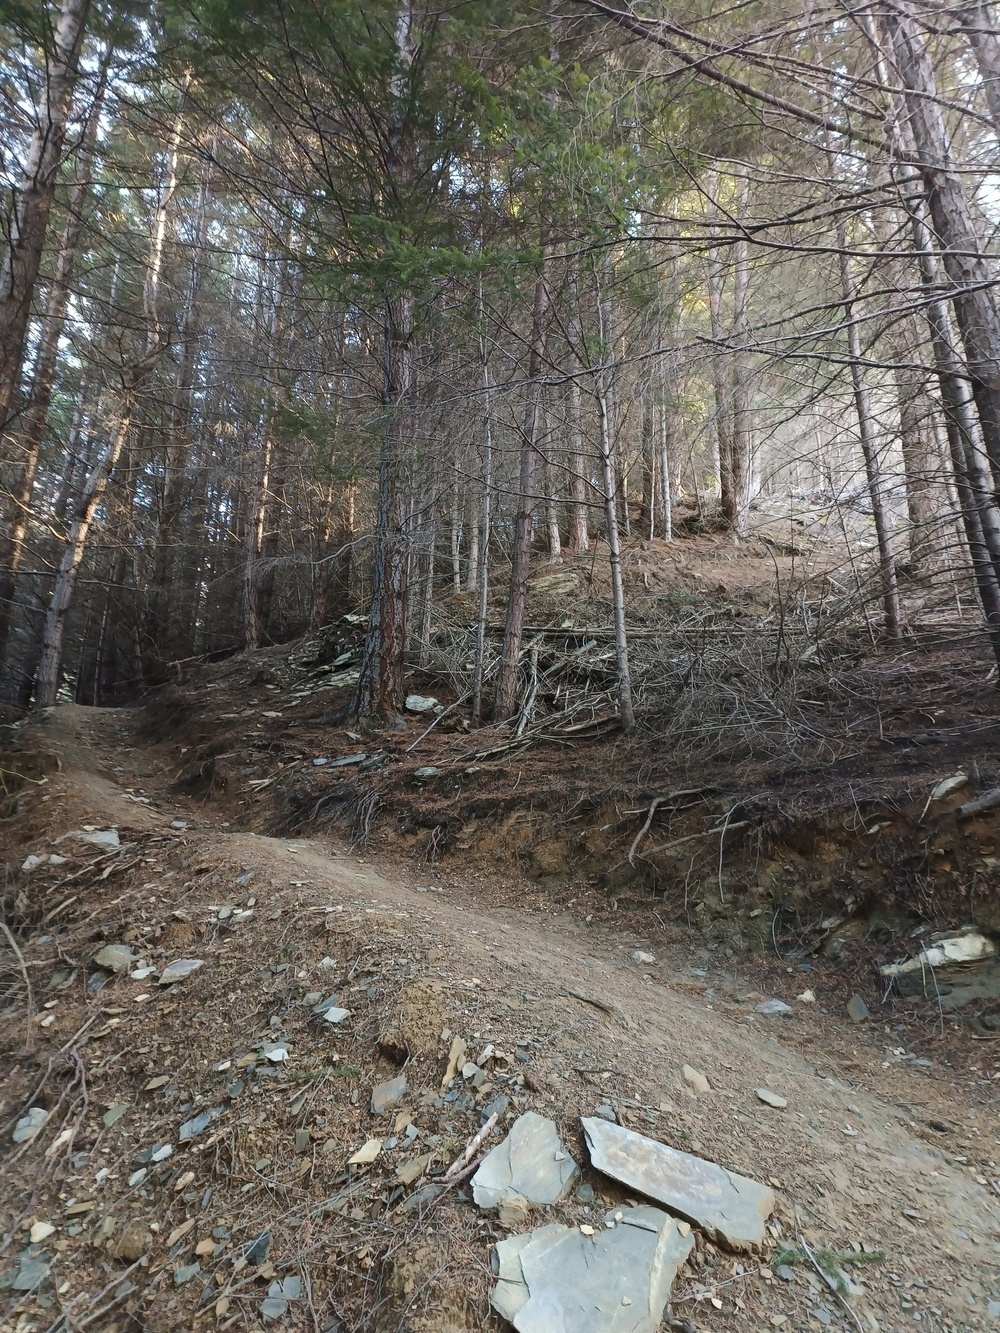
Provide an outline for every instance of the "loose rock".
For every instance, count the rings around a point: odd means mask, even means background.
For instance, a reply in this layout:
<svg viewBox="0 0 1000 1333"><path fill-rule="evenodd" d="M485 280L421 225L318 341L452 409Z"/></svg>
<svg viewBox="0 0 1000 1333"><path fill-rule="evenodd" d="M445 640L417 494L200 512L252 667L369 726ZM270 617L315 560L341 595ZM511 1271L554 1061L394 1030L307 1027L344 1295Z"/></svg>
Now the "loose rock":
<svg viewBox="0 0 1000 1333"><path fill-rule="evenodd" d="M366 1141L348 1160L348 1165L367 1165L375 1161L382 1149L382 1140L372 1138Z"/></svg>
<svg viewBox="0 0 1000 1333"><path fill-rule="evenodd" d="M113 829L103 830L81 830L69 831L53 840L53 845L57 845L67 839L72 839L84 842L107 850L116 849L120 846L120 840L117 831Z"/></svg>
<svg viewBox="0 0 1000 1333"><path fill-rule="evenodd" d="M128 970L136 960L129 946L118 944L112 944L103 946L94 957L94 965L117 974Z"/></svg>
<svg viewBox="0 0 1000 1333"><path fill-rule="evenodd" d="M394 1105L403 1097L407 1088L407 1079L405 1073L397 1077L377 1085L373 1091L371 1099L371 1114L381 1114Z"/></svg>
<svg viewBox="0 0 1000 1333"><path fill-rule="evenodd" d="M159 985L164 986L174 984L187 978L203 966L203 959L180 959L168 965L161 973L159 979Z"/></svg>
<svg viewBox="0 0 1000 1333"><path fill-rule="evenodd" d="M661 1203L737 1251L761 1246L764 1240L766 1220L775 1205L771 1189L703 1159L676 1150L623 1127L595 1117L581 1119L594 1167Z"/></svg>
<svg viewBox="0 0 1000 1333"><path fill-rule="evenodd" d="M760 1003L755 1006L755 1012L768 1016L778 1016L790 1014L792 1010L790 1006L779 998L771 998Z"/></svg>
<svg viewBox="0 0 1000 1333"><path fill-rule="evenodd" d="M36 1221L30 1228L29 1236L31 1244L39 1244L55 1233L56 1229L52 1224L42 1221Z"/></svg>
<svg viewBox="0 0 1000 1333"><path fill-rule="evenodd" d="M711 1086L706 1076L691 1066L685 1064L682 1069L682 1074L686 1082L691 1086L699 1093L707 1093L711 1091Z"/></svg>
<svg viewBox="0 0 1000 1333"><path fill-rule="evenodd" d="M125 1262L131 1263L140 1258L147 1248L150 1238L148 1228L143 1222L133 1221L128 1224L113 1251L114 1257Z"/></svg>
<svg viewBox="0 0 1000 1333"><path fill-rule="evenodd" d="M14 1143L21 1143L33 1140L44 1126L48 1118L48 1112L43 1108L32 1106L25 1115L18 1120L13 1131L12 1138Z"/></svg>
<svg viewBox="0 0 1000 1333"><path fill-rule="evenodd" d="M762 1102L776 1109L781 1109L786 1108L788 1104L785 1098L765 1088L758 1088L755 1090L757 1098Z"/></svg>
<svg viewBox="0 0 1000 1333"><path fill-rule="evenodd" d="M854 995L848 1002L846 1007L848 1015L854 1023L858 1023L862 1022L868 1018L870 1014L868 1007L864 1000L858 995Z"/></svg>
<svg viewBox="0 0 1000 1333"><path fill-rule="evenodd" d="M407 711L418 714L428 713L434 711L438 704L438 700L430 696L423 696L416 694L412 694L406 697L404 706Z"/></svg>
<svg viewBox="0 0 1000 1333"><path fill-rule="evenodd" d="M521 1333L570 1330L574 1333L656 1333L676 1274L694 1246L689 1227L657 1209L646 1205L619 1209L605 1217L606 1226L592 1236L582 1229L553 1224L500 1242L491 1253L491 1264L498 1281L490 1299L495 1309Z"/></svg>
<svg viewBox="0 0 1000 1333"><path fill-rule="evenodd" d="M473 1178L473 1197L479 1208L490 1209L506 1201L522 1200L529 1205L551 1205L565 1197L571 1190L579 1174L579 1168L561 1142L554 1122L533 1112L527 1112L514 1122L507 1137L487 1154Z"/></svg>

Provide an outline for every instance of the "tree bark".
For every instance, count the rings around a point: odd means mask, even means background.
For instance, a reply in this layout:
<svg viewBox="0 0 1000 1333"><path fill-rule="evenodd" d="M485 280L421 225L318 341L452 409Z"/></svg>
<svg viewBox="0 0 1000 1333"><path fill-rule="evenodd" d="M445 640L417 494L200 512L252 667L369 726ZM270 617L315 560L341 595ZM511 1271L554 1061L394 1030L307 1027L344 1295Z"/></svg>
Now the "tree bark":
<svg viewBox="0 0 1000 1333"><path fill-rule="evenodd" d="M933 226L951 288L951 298L965 351L965 359L995 485L1000 485L1000 316L994 294L992 264L984 252L960 176L952 158L933 73L919 27L908 8L901 4L882 12L880 18L904 88L908 126L914 150L913 163L924 179Z"/></svg>
<svg viewBox="0 0 1000 1333"><path fill-rule="evenodd" d="M502 721L512 716L516 709L520 658L526 612L531 550L537 501L537 480L539 468L539 441L541 425L541 377L547 350L547 339L551 308L551 251L546 243L535 283L531 335L525 394L517 512L515 524L511 576L498 683L494 707L494 720Z"/></svg>
<svg viewBox="0 0 1000 1333"><path fill-rule="evenodd" d="M149 683L162 683L165 671L164 649L169 629L169 615L177 536L183 509L188 466L192 445L192 392L195 374L204 250L207 232L210 168L207 162L202 170L191 249L187 289L180 333L180 361L164 459L164 474L158 514L147 610L143 632L142 677ZM171 177L176 182L178 139L173 139Z"/></svg>
<svg viewBox="0 0 1000 1333"><path fill-rule="evenodd" d="M5 660L18 571L23 557L31 510L31 501L53 393L59 348L70 297L70 287L84 222L84 206L88 191L88 180L104 88L103 79L90 114L85 137L78 152L75 179L67 203L67 216L52 279L33 372L31 393L16 446L21 460L11 488L9 517L0 536L0 663Z"/></svg>
<svg viewBox="0 0 1000 1333"><path fill-rule="evenodd" d="M76 579L86 548L87 540L95 512L103 497L131 426L131 395L126 395L119 419L108 442L75 505L68 538L58 567L52 595L46 614L42 636L42 649L35 677L35 707L39 709L52 706L57 700L66 616L72 603Z"/></svg>
<svg viewBox="0 0 1000 1333"><path fill-rule="evenodd" d="M388 293L385 307L383 417L379 464L379 482L372 573L371 604L358 684L351 708L356 715L372 714L385 717L398 713L403 704L407 614L406 593L409 535L402 489L405 462L411 435L410 411L413 388L413 339L414 298L403 284ZM405 0L397 15L396 38L397 67L390 82L392 105L387 128L387 170L397 194L404 195L416 171L414 134L408 111L408 72L418 55L411 8Z"/></svg>
<svg viewBox="0 0 1000 1333"><path fill-rule="evenodd" d="M996 135L1000 140L1000 37L991 4L986 0L971 0L971 2L958 5L954 13L965 30L979 69L988 110Z"/></svg>
<svg viewBox="0 0 1000 1333"><path fill-rule="evenodd" d="M629 730L634 726L635 718L630 676L617 497L617 476L614 464L615 446L608 397L612 377L611 364L613 349L608 340L612 325L610 299L605 292L600 302L600 322L605 348L605 360L596 377L596 393L599 412L601 462L612 589L612 602L619 701L619 715L624 729Z"/></svg>
<svg viewBox="0 0 1000 1333"><path fill-rule="evenodd" d="M78 64L90 0L63 0L46 57L43 84L45 93L31 140L21 182L14 201L8 245L0 271L0 435L9 422L21 376L30 311L39 270L74 91L78 76Z"/></svg>
<svg viewBox="0 0 1000 1333"><path fill-rule="evenodd" d="M586 462L583 429L580 379L575 367L569 381L568 394L570 485L571 491L570 522L568 540L569 551L581 554L589 549L589 518L587 496ZM574 316L570 326L569 340L575 358L580 340L579 320Z"/></svg>

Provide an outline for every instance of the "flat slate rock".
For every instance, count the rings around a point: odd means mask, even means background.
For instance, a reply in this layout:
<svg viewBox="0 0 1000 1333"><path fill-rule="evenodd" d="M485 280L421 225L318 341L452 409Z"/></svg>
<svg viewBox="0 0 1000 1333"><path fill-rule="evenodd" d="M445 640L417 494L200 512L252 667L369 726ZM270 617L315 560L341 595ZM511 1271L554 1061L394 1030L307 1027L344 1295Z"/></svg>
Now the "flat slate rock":
<svg viewBox="0 0 1000 1333"><path fill-rule="evenodd" d="M373 1090L371 1100L371 1114L381 1114L394 1105L404 1096L407 1088L407 1079L405 1074L401 1074L396 1077L378 1085Z"/></svg>
<svg viewBox="0 0 1000 1333"><path fill-rule="evenodd" d="M474 1202L486 1210L519 1199L531 1204L544 1205L554 1204L570 1192L579 1174L579 1168L561 1142L554 1122L534 1112L526 1112L515 1121L506 1138L485 1157L472 1181Z"/></svg>
<svg viewBox="0 0 1000 1333"><path fill-rule="evenodd" d="M595 1117L581 1119L593 1165L605 1174L659 1202L736 1251L759 1247L765 1239L765 1223L775 1204L774 1194L769 1188L708 1161L680 1151L603 1119Z"/></svg>
<svg viewBox="0 0 1000 1333"><path fill-rule="evenodd" d="M492 1306L521 1333L657 1333L676 1273L694 1246L688 1225L649 1205L614 1209L606 1214L603 1226L591 1233L554 1223L498 1243L490 1257L497 1281L491 1297Z"/></svg>

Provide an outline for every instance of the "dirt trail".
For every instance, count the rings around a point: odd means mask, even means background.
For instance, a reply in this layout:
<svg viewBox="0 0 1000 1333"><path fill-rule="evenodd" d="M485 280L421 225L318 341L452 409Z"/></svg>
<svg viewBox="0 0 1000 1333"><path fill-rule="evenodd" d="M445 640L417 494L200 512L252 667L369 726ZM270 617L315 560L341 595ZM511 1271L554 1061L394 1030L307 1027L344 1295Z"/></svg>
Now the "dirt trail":
<svg viewBox="0 0 1000 1333"><path fill-rule="evenodd" d="M156 752L138 748L129 712L64 707L47 720L43 735L63 764L46 789L50 840L70 813L140 831L164 831L181 818L187 861L244 867L270 920L220 947L214 964L227 974L215 991L216 1010L199 994L202 1066L228 1054L239 1018L230 1001L242 993L232 970L248 976L302 924L324 920L385 960L403 958L409 977L441 988L450 1028L473 1040L528 1041L523 1081L511 1084L514 1108L533 1107L557 1119L581 1160L575 1117L610 1102L625 1124L777 1186L775 1241L832 1249L885 1251L885 1261L850 1270L865 1289L850 1315L807 1269L781 1281L768 1269L718 1256L678 1283L675 1311L701 1328L1000 1329L1000 1148L995 1109L942 1068L916 1068L892 1055L897 1038L875 1021L861 1029L793 998L811 982L801 974L788 977L791 1016L771 1018L755 1013L756 994L723 967L570 919L490 908L460 883L373 865L326 840L268 838L216 826L208 806L189 804L170 789ZM157 884L161 899L197 925L220 899L220 890L194 880L175 891ZM492 1328L482 1297L478 1315L425 1324L412 1314L371 1328ZM484 1237L464 1280L485 1290ZM352 1106L361 1115L377 1065L373 1052ZM686 1064L706 1075L712 1090L698 1094L681 1073ZM788 1099L784 1111L764 1106L754 1092L764 1086ZM186 1327L165 1298L155 1328ZM310 961L296 955L292 962L307 989ZM637 947L655 952L654 963L632 961ZM159 1037L174 1023L168 1006L159 1020ZM6 1328L46 1327L13 1320Z"/></svg>

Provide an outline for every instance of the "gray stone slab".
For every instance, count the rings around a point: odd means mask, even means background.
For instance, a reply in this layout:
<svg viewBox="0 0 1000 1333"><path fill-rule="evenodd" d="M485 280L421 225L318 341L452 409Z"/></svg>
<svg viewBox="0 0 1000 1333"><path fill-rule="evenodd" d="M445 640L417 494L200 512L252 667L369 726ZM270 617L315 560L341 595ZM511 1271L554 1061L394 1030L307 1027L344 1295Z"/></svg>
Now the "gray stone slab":
<svg viewBox="0 0 1000 1333"><path fill-rule="evenodd" d="M737 1250L757 1248L764 1242L766 1220L775 1206L774 1194L769 1188L708 1161L680 1151L602 1119L594 1117L581 1119L594 1167L657 1202L703 1229L713 1238Z"/></svg>
<svg viewBox="0 0 1000 1333"><path fill-rule="evenodd" d="M478 1206L485 1209L519 1199L535 1205L552 1205L570 1192L580 1170L561 1142L554 1121L528 1111L514 1122L507 1137L486 1156L473 1178L473 1197Z"/></svg>
<svg viewBox="0 0 1000 1333"><path fill-rule="evenodd" d="M677 1271L694 1246L688 1225L649 1205L614 1209L606 1214L603 1225L596 1220L592 1235L581 1229L552 1224L499 1243L492 1254L493 1270L498 1279L491 1298L494 1308L521 1333L656 1333Z"/></svg>
<svg viewBox="0 0 1000 1333"><path fill-rule="evenodd" d="M407 1090L407 1079L405 1074L401 1074L396 1077L378 1085L373 1090L371 1100L371 1114L381 1114L399 1102Z"/></svg>

